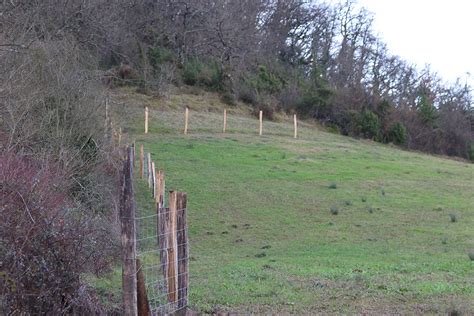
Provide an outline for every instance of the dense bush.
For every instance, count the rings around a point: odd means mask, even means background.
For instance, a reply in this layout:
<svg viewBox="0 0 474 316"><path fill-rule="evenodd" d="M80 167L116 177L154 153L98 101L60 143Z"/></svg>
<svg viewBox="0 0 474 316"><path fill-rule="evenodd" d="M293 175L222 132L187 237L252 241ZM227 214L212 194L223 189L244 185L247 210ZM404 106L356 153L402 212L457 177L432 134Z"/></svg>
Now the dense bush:
<svg viewBox="0 0 474 316"><path fill-rule="evenodd" d="M468 156L471 161L474 162L474 143L472 144L470 144L468 151Z"/></svg>
<svg viewBox="0 0 474 316"><path fill-rule="evenodd" d="M191 60L184 65L182 73L182 78L184 83L192 86L197 84L199 79L199 77L203 67L202 63L196 60Z"/></svg>
<svg viewBox="0 0 474 316"><path fill-rule="evenodd" d="M388 131L388 141L398 145L404 145L407 143L407 139L408 137L406 128L402 123L398 122L397 122L390 127Z"/></svg>
<svg viewBox="0 0 474 316"><path fill-rule="evenodd" d="M0 233L1 268L0 285L4 302L0 313L11 314L42 314L46 312L53 314L65 314L87 309L90 313L99 312L100 308L85 284L81 280L81 275L88 273L99 274L107 270L116 253L116 235L107 218L86 210L69 198L70 183L64 169L52 163L42 162L11 152L4 152L0 157Z"/></svg>
<svg viewBox="0 0 474 316"><path fill-rule="evenodd" d="M0 137L0 149L0 239L1 291L0 314L62 314L84 311L95 313L101 310L100 304L81 280L84 273L101 273L107 270L112 260L118 259L114 254L117 247L118 236L114 231L114 207L116 195L116 159L113 143L106 135L104 109L105 100L93 56L82 49L73 39L35 41L20 53L13 50L0 50L0 68L3 74L0 78Z"/></svg>
<svg viewBox="0 0 474 316"><path fill-rule="evenodd" d="M378 116L374 113L368 110L364 110L360 115L358 121L358 128L360 132L364 137L368 138L375 139L379 136L380 130L380 121Z"/></svg>
<svg viewBox="0 0 474 316"><path fill-rule="evenodd" d="M159 66L164 63L172 63L176 61L174 54L169 50L165 48L158 46L154 47L149 48L147 53L150 64L154 69L158 69Z"/></svg>

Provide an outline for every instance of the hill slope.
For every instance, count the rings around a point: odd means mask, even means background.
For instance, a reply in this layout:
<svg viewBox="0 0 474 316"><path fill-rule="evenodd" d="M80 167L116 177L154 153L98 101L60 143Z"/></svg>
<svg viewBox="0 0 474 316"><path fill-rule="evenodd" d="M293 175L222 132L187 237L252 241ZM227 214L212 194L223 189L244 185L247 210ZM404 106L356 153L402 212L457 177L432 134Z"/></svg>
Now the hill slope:
<svg viewBox="0 0 474 316"><path fill-rule="evenodd" d="M474 314L474 262L469 260L468 251L474 250L474 165L410 152L368 141L361 141L320 131L309 123L300 124L300 138L292 139L292 121L282 116L280 123L264 122L264 137L257 136L258 122L242 104L228 111L228 133L222 134L222 105L215 95L173 95L169 101L157 100L122 90L115 93L116 114L131 137L151 152L157 167L165 170L167 190L177 189L188 193L191 256L190 271L191 277L190 302L193 309L203 312L222 310L247 312L394 313L443 313L449 308ZM143 136L143 105L150 106L150 134ZM182 135L184 105L191 107L189 135ZM142 198L139 206L152 208L150 199ZM143 185L138 185L141 196L146 196Z"/></svg>

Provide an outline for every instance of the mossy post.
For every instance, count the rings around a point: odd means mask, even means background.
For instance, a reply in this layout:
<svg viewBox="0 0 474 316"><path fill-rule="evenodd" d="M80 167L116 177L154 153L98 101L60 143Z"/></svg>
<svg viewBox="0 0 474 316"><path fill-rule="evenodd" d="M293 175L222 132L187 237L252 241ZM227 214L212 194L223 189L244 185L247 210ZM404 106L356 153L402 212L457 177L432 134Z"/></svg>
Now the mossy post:
<svg viewBox="0 0 474 316"><path fill-rule="evenodd" d="M148 107L145 107L145 116L144 129L144 133L147 134L148 132Z"/></svg>
<svg viewBox="0 0 474 316"><path fill-rule="evenodd" d="M259 111L259 135L262 136L263 132L263 111Z"/></svg>
<svg viewBox="0 0 474 316"><path fill-rule="evenodd" d="M224 113L223 128L223 133L227 132L226 131L227 121L227 113L226 109L224 109Z"/></svg>
<svg viewBox="0 0 474 316"><path fill-rule="evenodd" d="M294 114L294 138L296 139L298 136L298 131L297 120L297 116L298 115Z"/></svg>
<svg viewBox="0 0 474 316"><path fill-rule="evenodd" d="M186 106L185 113L185 121L184 134L187 135L188 127L189 111L189 110Z"/></svg>

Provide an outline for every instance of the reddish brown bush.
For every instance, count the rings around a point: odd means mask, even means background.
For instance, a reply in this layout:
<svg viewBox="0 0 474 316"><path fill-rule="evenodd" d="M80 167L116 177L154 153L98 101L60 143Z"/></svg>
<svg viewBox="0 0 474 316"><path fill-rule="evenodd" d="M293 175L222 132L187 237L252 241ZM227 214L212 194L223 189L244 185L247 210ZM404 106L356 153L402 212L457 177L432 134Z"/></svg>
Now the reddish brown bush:
<svg viewBox="0 0 474 316"><path fill-rule="evenodd" d="M92 296L87 294L87 287L81 283L81 274L92 273L98 274L106 270L111 260L114 249L113 234L106 229L102 219L76 207L75 203L68 198L68 190L67 175L56 167L27 158L11 152L0 154L0 291L3 301L0 305L6 314L14 313L39 314L45 313L60 314L70 313L85 306L91 306Z"/></svg>

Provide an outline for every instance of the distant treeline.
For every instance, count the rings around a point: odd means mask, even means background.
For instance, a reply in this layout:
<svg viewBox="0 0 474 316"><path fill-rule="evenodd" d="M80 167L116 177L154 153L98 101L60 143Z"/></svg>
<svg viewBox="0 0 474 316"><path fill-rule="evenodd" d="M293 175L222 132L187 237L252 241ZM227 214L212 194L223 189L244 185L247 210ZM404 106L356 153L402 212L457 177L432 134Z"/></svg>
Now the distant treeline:
<svg viewBox="0 0 474 316"><path fill-rule="evenodd" d="M5 2L7 19L16 25L23 21L35 21L29 30L38 38L60 39L71 36L82 46L93 51L105 68L126 64L133 70L120 73L119 79L131 79L145 90L166 95L169 85L196 85L221 92L224 100L231 103L237 98L265 111L271 119L272 111L296 112L319 120L330 129L345 135L370 138L382 142L390 142L413 149L434 153L462 157L474 160L474 117L470 87L461 80L452 84L445 84L439 76L427 67L422 70L400 58L389 53L385 43L372 30L372 13L358 7L356 1L344 1L337 5L330 5L320 1L296 0L243 0L239 1L217 0L107 0L66 2L47 0ZM121 71L108 72L113 77ZM27 44L22 40L15 44Z"/></svg>

